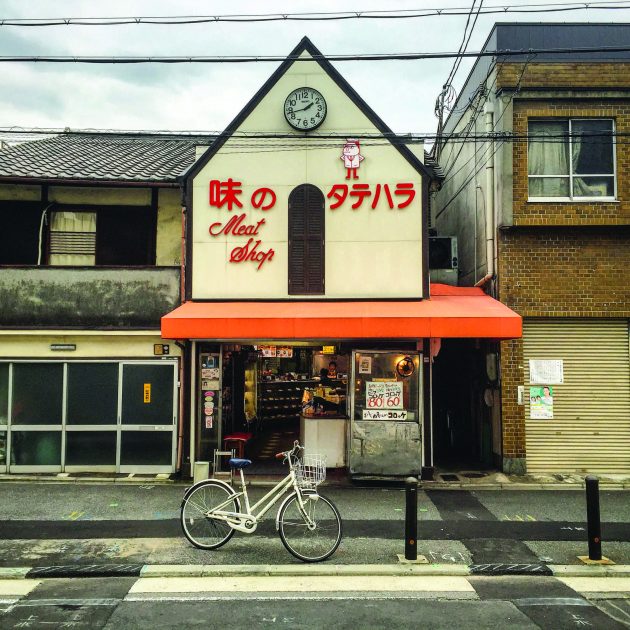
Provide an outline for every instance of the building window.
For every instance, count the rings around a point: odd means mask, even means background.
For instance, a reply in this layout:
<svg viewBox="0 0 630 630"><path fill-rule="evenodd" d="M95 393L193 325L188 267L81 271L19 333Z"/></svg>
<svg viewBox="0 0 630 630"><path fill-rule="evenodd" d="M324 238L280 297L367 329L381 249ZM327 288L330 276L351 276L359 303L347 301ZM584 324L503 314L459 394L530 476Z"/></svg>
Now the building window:
<svg viewBox="0 0 630 630"><path fill-rule="evenodd" d="M528 126L528 159L529 197L539 199L591 199L596 198L615 199L614 123L612 119L554 119L552 120L530 120Z"/></svg>
<svg viewBox="0 0 630 630"><path fill-rule="evenodd" d="M289 215L288 219L289 241L288 270L288 291L290 295L324 294L325 218L325 206L323 193L315 186L308 184L303 184L294 189L289 196Z"/></svg>

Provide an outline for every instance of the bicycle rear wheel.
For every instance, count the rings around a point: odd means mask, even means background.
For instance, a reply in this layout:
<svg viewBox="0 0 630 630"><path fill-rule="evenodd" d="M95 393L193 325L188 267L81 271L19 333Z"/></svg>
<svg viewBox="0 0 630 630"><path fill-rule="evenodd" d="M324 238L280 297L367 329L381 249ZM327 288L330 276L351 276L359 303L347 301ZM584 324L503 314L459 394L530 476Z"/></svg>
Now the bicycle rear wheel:
<svg viewBox="0 0 630 630"><path fill-rule="evenodd" d="M284 545L290 553L299 559L306 562L316 562L325 560L332 555L339 546L342 536L342 525L341 518L337 509L331 501L325 497L317 494L303 495L304 508L314 526L310 529L300 507L298 497L295 492L281 507L278 517L279 521L279 535Z"/></svg>
<svg viewBox="0 0 630 630"><path fill-rule="evenodd" d="M189 489L182 499L180 520L184 535L195 546L202 549L216 549L228 542L234 534L232 527L223 520L208 518L207 513L212 509L222 505L221 511L234 512L240 512L240 500L236 497L231 497L234 493L229 487L215 480L208 480L195 485Z"/></svg>

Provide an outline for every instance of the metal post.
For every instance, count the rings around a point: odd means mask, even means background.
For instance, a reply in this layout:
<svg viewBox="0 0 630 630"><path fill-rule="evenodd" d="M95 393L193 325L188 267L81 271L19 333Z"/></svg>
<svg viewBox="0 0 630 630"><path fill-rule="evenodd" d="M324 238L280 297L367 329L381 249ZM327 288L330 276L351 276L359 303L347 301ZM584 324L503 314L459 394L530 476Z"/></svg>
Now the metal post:
<svg viewBox="0 0 630 630"><path fill-rule="evenodd" d="M417 492L418 482L416 478L412 477L408 477L405 482L406 502L405 535L405 560L417 560Z"/></svg>
<svg viewBox="0 0 630 630"><path fill-rule="evenodd" d="M585 478L586 492L587 516L588 541L589 557L590 560L602 560L601 541L601 526L599 496L599 483L597 477L589 475Z"/></svg>

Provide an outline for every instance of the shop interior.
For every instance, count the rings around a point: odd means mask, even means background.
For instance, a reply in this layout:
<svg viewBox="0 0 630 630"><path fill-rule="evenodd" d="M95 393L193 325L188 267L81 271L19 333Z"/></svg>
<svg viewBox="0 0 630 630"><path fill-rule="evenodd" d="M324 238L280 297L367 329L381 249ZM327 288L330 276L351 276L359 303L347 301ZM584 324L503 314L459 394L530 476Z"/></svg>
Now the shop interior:
<svg viewBox="0 0 630 630"><path fill-rule="evenodd" d="M248 472L255 474L286 474L286 467L274 457L277 452L289 449L295 440L305 443L305 422L312 419L347 419L348 391L349 355L332 346L262 344L258 345L235 345L223 345L222 362L222 439L224 447L254 461ZM236 436L232 442L229 436Z"/></svg>

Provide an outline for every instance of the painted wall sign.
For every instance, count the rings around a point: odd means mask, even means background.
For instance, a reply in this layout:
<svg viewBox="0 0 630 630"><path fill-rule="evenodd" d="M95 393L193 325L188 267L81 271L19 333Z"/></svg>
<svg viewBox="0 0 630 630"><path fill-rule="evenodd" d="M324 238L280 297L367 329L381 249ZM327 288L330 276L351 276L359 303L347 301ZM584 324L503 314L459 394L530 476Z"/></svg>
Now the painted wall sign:
<svg viewBox="0 0 630 630"><path fill-rule="evenodd" d="M275 250L264 245L261 233L267 222L266 218L250 218L246 212L231 216L227 221L216 221L210 224L208 231L209 235L214 238L224 236L248 237L247 242L232 248L227 259L231 263L239 263L248 262L255 263L257 271L274 258ZM390 209L404 209L412 203L416 195L413 182L391 184L377 184L373 187L368 184L333 184L326 196L330 200L329 209L335 210L343 206L347 199L354 200L351 206L353 210L359 209L365 201L371 198L370 209L376 209L382 196ZM243 209L243 203L240 199L242 192L242 182L229 178L225 181L213 180L209 181L209 205L218 209L226 208L230 212L235 208ZM259 187L249 197L252 210L268 211L275 206L277 195L270 187ZM347 167L348 173L353 172L353 178L358 179L356 172L363 157L358 154L351 157L341 158L357 166ZM404 197L395 205L394 197Z"/></svg>
<svg viewBox="0 0 630 630"><path fill-rule="evenodd" d="M369 409L403 409L403 383L398 381L384 382L368 381L366 384L366 407Z"/></svg>
<svg viewBox="0 0 630 630"><path fill-rule="evenodd" d="M563 359L549 360L545 360L529 359L530 384L564 384L563 371Z"/></svg>
<svg viewBox="0 0 630 630"><path fill-rule="evenodd" d="M151 402L151 383L145 383L143 386L143 403L146 404L150 404Z"/></svg>

